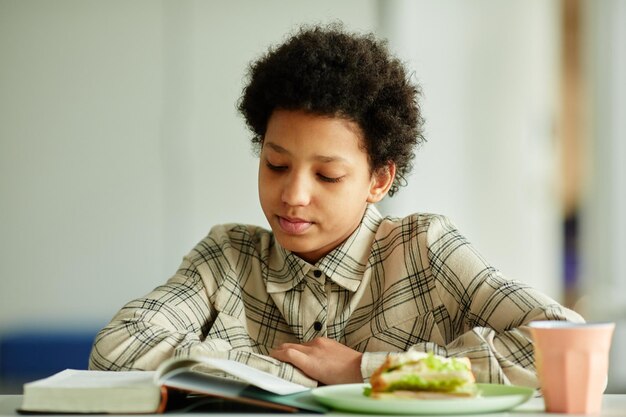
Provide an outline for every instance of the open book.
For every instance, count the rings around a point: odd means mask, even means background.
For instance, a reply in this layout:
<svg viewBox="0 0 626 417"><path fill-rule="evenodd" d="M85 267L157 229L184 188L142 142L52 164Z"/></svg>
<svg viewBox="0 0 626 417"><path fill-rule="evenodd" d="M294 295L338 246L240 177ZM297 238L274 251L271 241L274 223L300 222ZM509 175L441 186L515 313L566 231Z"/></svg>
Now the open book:
<svg viewBox="0 0 626 417"><path fill-rule="evenodd" d="M327 409L312 398L309 388L285 380L241 363L230 360L206 358L173 358L166 361L155 371L127 371L117 372L105 371L65 370L50 377L25 384L22 406L18 411L25 413L151 413L164 412L171 404L174 397L178 399L185 398L179 405L200 404L207 399L219 399L249 406L294 412L301 411L324 413ZM211 405L206 400L204 408L210 409ZM230 377L216 376L216 372ZM215 401L216 407L224 404Z"/></svg>

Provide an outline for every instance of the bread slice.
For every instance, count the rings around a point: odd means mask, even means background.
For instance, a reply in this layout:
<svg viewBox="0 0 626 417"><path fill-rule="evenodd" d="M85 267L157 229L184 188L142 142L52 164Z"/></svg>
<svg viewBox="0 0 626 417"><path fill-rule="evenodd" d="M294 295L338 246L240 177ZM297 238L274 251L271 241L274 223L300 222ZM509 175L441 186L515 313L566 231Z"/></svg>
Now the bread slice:
<svg viewBox="0 0 626 417"><path fill-rule="evenodd" d="M416 352L411 351L394 355L389 355L381 366L375 371L370 380L371 387L370 396L374 398L418 398L423 399L452 398L462 398L473 397L477 395L477 390L474 376L471 370L471 361L467 358L447 358L430 353Z"/></svg>

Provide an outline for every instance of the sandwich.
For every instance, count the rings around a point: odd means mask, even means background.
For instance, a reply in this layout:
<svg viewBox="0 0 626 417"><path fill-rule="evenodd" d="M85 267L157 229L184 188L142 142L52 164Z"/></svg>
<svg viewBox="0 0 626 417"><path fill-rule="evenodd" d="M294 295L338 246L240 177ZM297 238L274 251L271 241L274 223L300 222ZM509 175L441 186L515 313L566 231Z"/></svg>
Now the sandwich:
<svg viewBox="0 0 626 417"><path fill-rule="evenodd" d="M378 399L392 398L417 399L471 398L479 394L472 370L469 358L448 358L429 353L408 351L403 353L388 356L385 361L373 374L370 380L371 388L365 389L365 395Z"/></svg>

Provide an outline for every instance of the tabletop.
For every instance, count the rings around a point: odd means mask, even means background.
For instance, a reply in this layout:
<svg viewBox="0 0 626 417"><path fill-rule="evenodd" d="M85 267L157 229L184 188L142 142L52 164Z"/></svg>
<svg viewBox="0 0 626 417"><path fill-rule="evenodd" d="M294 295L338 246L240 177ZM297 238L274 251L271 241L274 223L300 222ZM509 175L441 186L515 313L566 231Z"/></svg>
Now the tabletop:
<svg viewBox="0 0 626 417"><path fill-rule="evenodd" d="M472 414L472 416L478 417L482 416L495 417L509 417L520 416L527 417L556 416L558 415L544 412L544 404L542 398L532 398L532 399L513 410L501 413L479 414ZM626 417L626 394L605 394L603 398L602 417L609 416L615 416ZM22 395L0 395L0 417L11 416L18 416L16 409L20 406L22 399ZM209 414L212 416L227 416L234 417L240 415L250 415L249 413L245 414L229 413L217 413L211 412L202 414ZM265 412L259 414L264 417L281 416L285 417L285 414L273 414ZM349 414L336 412L332 412L325 415L328 416L345 416ZM189 413L184 414L168 413L168 415L175 416L184 416L189 417ZM55 417L63 417L59 414L55 414ZM137 417L137 415L130 415L127 417ZM73 417L77 415L67 415ZM190 413L193 414L199 414L201 413ZM573 417L575 415L567 415Z"/></svg>

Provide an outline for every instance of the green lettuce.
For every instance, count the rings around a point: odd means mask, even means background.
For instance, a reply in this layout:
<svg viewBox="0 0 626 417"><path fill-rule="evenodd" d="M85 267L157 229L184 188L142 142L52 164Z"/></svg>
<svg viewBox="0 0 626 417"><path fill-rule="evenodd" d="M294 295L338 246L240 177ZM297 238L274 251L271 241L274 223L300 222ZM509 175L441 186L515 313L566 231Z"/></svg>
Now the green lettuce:
<svg viewBox="0 0 626 417"><path fill-rule="evenodd" d="M430 352L429 351L428 356L417 361L404 363L386 370L386 373L394 371L407 364L420 364L429 370L438 372L455 371L461 371L468 370L466 363L453 357L448 360L442 360L442 357L437 356Z"/></svg>

